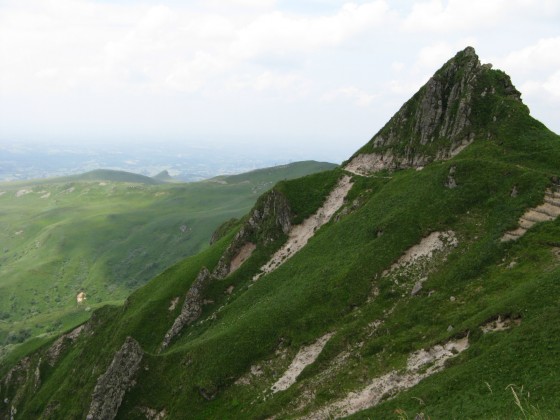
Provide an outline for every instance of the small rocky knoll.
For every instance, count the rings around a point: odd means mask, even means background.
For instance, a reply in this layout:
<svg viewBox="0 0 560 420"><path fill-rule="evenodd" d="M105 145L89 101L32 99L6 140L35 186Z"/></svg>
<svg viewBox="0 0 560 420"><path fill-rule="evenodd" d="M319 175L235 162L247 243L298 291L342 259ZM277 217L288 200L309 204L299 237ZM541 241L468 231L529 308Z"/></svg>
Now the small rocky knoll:
<svg viewBox="0 0 560 420"><path fill-rule="evenodd" d="M172 326L166 334L161 345L161 350L167 348L172 340L181 332L183 328L196 320L202 312L203 298L203 292L207 285L212 279L212 275L206 267L203 267L187 292L180 314L175 320Z"/></svg>

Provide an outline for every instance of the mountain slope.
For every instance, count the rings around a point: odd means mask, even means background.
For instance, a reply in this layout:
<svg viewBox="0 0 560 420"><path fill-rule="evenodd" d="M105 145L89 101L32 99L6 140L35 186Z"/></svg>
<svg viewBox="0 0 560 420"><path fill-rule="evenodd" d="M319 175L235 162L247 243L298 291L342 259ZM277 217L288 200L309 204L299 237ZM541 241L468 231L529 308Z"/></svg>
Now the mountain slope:
<svg viewBox="0 0 560 420"><path fill-rule="evenodd" d="M121 302L135 289L174 263L207 247L213 230L223 222L241 216L251 208L260 193L270 188L269 182L250 175L244 176L244 183L232 181L223 184L206 182L150 185L144 182L148 177L113 171L96 171L79 176L33 181L0 184L0 240L2 247L0 258L0 359L6 343L7 348L32 336L64 330L89 318L90 310L104 304ZM316 165L303 163L292 173L284 168L277 172L271 170L271 179L278 180L320 170ZM82 304L77 304L77 294L84 292L86 299Z"/></svg>
<svg viewBox="0 0 560 420"><path fill-rule="evenodd" d="M483 102L465 103L472 115L485 115L491 127L472 119L467 125L469 146L453 156L453 145L463 141L461 131L447 131L416 153L405 152L422 143L421 134L396 138L381 148L369 143L351 159L345 168L282 182L260 197L245 219L224 229L223 236L208 249L168 269L129 297L124 306L98 309L82 329L43 347L11 368L4 366L0 398L8 400L0 411L6 417L13 408L23 417L66 418L185 418L334 418L353 415L359 418L415 417L419 412L431 418L510 418L523 416L515 398L527 413L554 418L560 414L558 371L558 331L560 284L560 221L552 216L533 225L515 240L504 240L505 233L517 228L529 211L559 197L560 138L532 118L518 97L502 87L503 73L474 63L473 50L467 48L436 73L448 91L459 91L471 69L479 69L477 79L489 80ZM397 156L386 166L351 167L358 155ZM381 132L407 132L403 122L395 116ZM424 111L405 124L424 126ZM438 92L423 96L427 104L438 104ZM460 108L461 95L447 102L447 108Z"/></svg>
<svg viewBox="0 0 560 420"><path fill-rule="evenodd" d="M224 181L228 183L236 183L252 181L257 181L264 183L269 183L271 186L280 179L291 179L307 175L311 173L325 171L334 169L336 166L330 163L313 161L301 161L273 167L254 170L243 174L224 176L220 176L210 179L209 182ZM309 168L313 168L312 172Z"/></svg>

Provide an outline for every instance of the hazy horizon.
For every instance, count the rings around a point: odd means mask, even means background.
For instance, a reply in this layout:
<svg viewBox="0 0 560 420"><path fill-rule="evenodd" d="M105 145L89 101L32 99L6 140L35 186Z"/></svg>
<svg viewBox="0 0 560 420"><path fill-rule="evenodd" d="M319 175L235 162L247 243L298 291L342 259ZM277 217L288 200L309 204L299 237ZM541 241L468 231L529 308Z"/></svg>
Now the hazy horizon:
<svg viewBox="0 0 560 420"><path fill-rule="evenodd" d="M133 2L126 0L7 0L0 2L0 56L0 146L82 147L106 150L117 145L122 148L213 149L267 161L324 160L339 163L368 141L412 94L416 92L443 63L468 45L474 46L483 63L489 62L508 73L534 116L554 131L560 132L560 3L551 0L483 1L346 1L328 0L285 1L223 0L181 2L172 0Z"/></svg>

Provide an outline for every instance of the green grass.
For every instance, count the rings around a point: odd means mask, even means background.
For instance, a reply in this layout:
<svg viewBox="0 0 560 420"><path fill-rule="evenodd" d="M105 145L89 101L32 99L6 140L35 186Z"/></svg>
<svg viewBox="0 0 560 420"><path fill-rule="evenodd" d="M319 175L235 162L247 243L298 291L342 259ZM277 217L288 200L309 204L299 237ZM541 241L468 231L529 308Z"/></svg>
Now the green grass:
<svg viewBox="0 0 560 420"><path fill-rule="evenodd" d="M212 285L204 296L215 302L206 307L200 321L187 329L168 351L158 356L156 350L180 308L170 313L167 308L174 297L182 297L202 265L213 268L235 230L205 252L171 268L132 295L124 308L101 312L97 336L83 339L52 374L46 374L41 392L27 402L25 415L38 415L48 400L59 399L70 389L79 389L79 395L59 410L64 417L83 414L96 379L127 335L134 336L148 353L136 387L128 393L119 415L123 418L134 417L138 406L164 408L173 419L188 411L196 418L260 418L294 409L299 393L344 349L362 342L354 362L316 389L317 398L307 407L308 411L363 385L363 380L403 366L409 352L441 342L460 332L471 331L471 349L452 362L445 372L424 380L418 387L363 414L363 418L396 417L396 409L413 416L419 410L417 397L426 404L422 411L438 419L449 413L459 417L507 416L517 413L509 390L501 392L510 382L526 388L546 412L558 413L554 398L558 390L553 380L542 376L555 366L557 350L555 323L558 269L545 239L560 233L560 223L549 223L536 227L516 244L501 244L498 237L516 222L523 209L538 202L548 181L547 174L491 159L476 160L468 156L433 165L420 172L409 170L395 173L391 179L357 178L351 195L363 201L357 209L322 228L304 249L277 270L253 284L250 277L278 245L261 249L235 274ZM431 231L455 229L461 245L440 265L424 287L437 291L432 297L404 298L389 283L374 279L402 253ZM271 359L281 342L293 357L298 348L328 331L337 331L316 364L304 371L297 386L266 400L256 399L254 394L232 383L253 364ZM312 176L280 185L293 207L313 212L313 203L321 202L299 192L318 183L318 176ZM478 326L497 313L522 315L522 325L513 330L486 336L476 333ZM366 325L381 316L384 309L395 306L394 314L386 322L382 333L369 338ZM100 368L76 379L64 376L67 369L83 369L92 364ZM450 191L443 186L450 166L455 166L458 188ZM324 185L331 185L341 173L336 171L322 177ZM381 289L378 299L366 303L374 283ZM502 259L520 261L514 269L506 269ZM517 185L521 194L514 198L509 196L512 185ZM223 293L229 285L236 285L232 297ZM200 392L217 396L210 402L201 397ZM87 351L90 346L104 350L98 354ZM485 382L489 382L495 394L489 395ZM451 303L448 296L455 296L460 305ZM447 332L448 324L454 325L454 333ZM260 384L259 393L271 382ZM223 305L214 320L210 316Z"/></svg>
<svg viewBox="0 0 560 420"><path fill-rule="evenodd" d="M413 418L420 412L431 418L556 418L560 416L558 369L560 365L560 243L560 219L535 225L518 242L500 242L503 233L515 227L526 209L540 204L553 176L560 176L560 138L529 117L525 109L515 101L500 104L510 108L501 123L492 128L491 137L478 138L465 151L449 161L432 163L421 171L403 170L381 177L363 178L355 176L346 204L334 218L318 230L305 247L277 269L253 283L252 278L286 238L280 235L269 241L263 238L250 258L233 275L212 282L204 291L205 303L201 317L183 330L165 351L158 352L163 337L179 313L187 291L202 267L213 269L241 227L236 221L222 228L222 237L212 246L168 268L130 296L123 305L97 309L88 324L91 334L83 334L51 369L42 362L47 345L28 356L29 370L0 390L0 399L17 400L18 413L24 418L38 418L49 408L59 418L81 418L87 413L94 386L127 336L133 336L146 352L134 386L127 392L116 418L142 418L142 406L165 412L169 418L294 418L312 412L368 385L372 380L393 370L403 372L410 353L468 335L470 348L446 362L444 370L372 408L354 414L354 418ZM343 172L339 169L278 184L276 189L288 202L297 222L314 213ZM435 257L408 278L382 274L405 252L432 232L454 230L459 245ZM285 391L273 394L269 390L301 348L328 332L334 334L315 363L306 367L295 384ZM520 324L504 331L483 334L480 327L498 316L521 320ZM235 384L257 364L266 373L252 378L251 385ZM427 276L419 295L410 296L414 276ZM453 166L457 187L451 190L444 185ZM30 378L38 366L41 379L39 387ZM13 365L13 360L0 366L0 377ZM180 300L174 311L168 309L175 298ZM266 197L256 202L259 209ZM514 186L519 194L510 195Z"/></svg>
<svg viewBox="0 0 560 420"><path fill-rule="evenodd" d="M272 182L334 166L315 162L299 162L294 164L268 169L253 173L220 178L223 182L209 181L185 184L158 184L149 178L117 171L95 171L79 176L33 181L0 184L0 238L0 346L7 342L14 344L30 335L59 332L65 329L69 313L73 314L73 326L89 317L90 310L110 301L123 301L131 292L171 265L206 248L213 232L223 221L241 216L248 211L261 193L267 190ZM83 290L88 297L85 305L76 305L76 294Z"/></svg>

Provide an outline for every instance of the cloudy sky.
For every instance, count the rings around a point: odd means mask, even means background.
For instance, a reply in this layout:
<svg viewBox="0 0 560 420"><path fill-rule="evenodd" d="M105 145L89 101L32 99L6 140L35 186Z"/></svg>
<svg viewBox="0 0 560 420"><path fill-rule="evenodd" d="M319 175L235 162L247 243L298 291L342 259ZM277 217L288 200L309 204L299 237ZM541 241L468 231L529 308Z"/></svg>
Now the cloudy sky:
<svg viewBox="0 0 560 420"><path fill-rule="evenodd" d="M115 144L205 144L259 151L294 150L294 156L341 161L368 140L386 121L446 60L468 45L474 46L483 62L490 62L509 73L533 115L555 131L560 133L560 2L556 0L343 1L333 0L175 0L150 1L120 0L0 0L0 144L16 141Z"/></svg>

